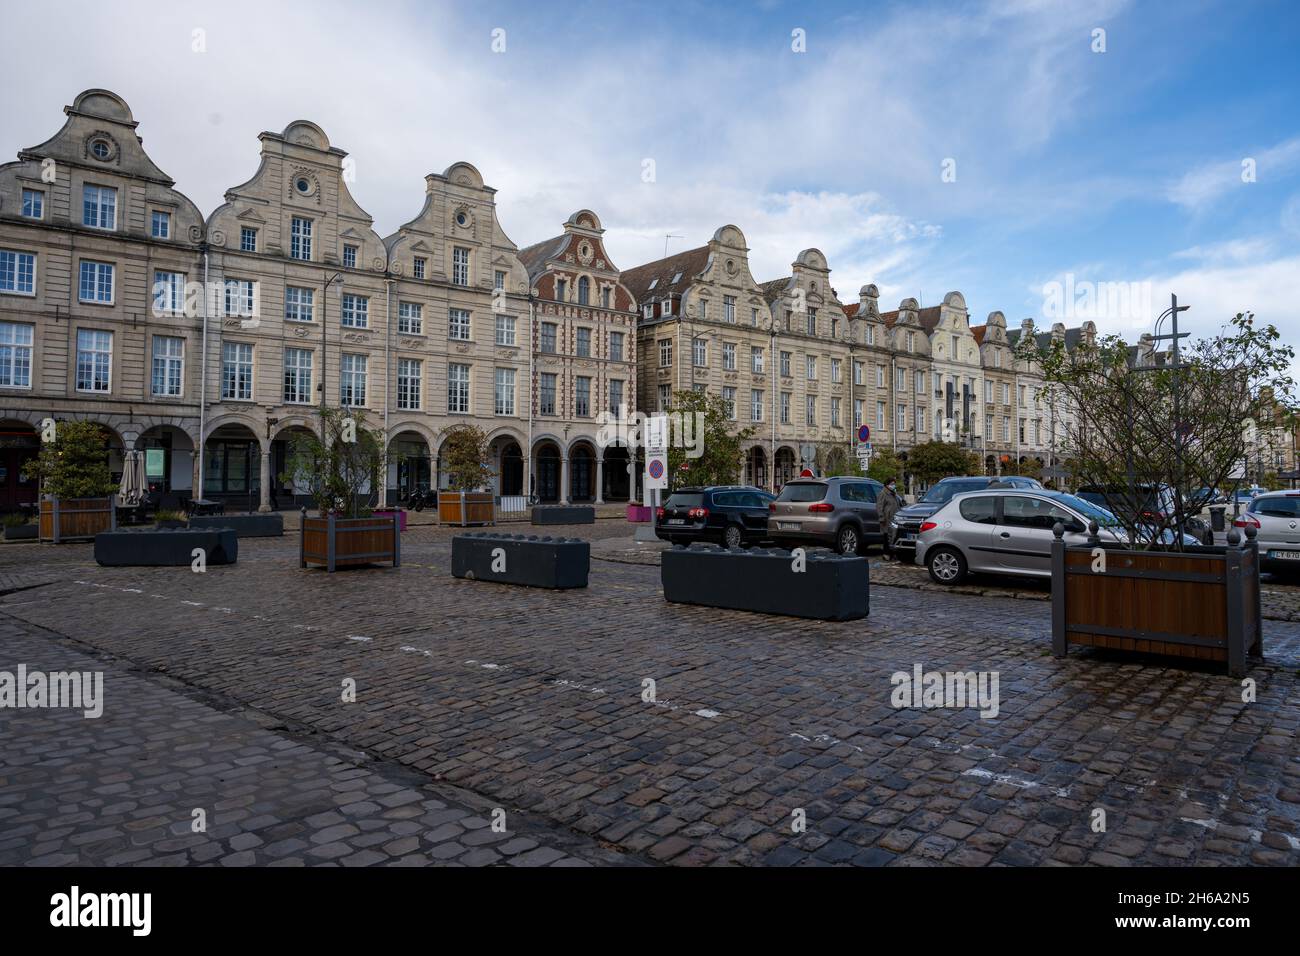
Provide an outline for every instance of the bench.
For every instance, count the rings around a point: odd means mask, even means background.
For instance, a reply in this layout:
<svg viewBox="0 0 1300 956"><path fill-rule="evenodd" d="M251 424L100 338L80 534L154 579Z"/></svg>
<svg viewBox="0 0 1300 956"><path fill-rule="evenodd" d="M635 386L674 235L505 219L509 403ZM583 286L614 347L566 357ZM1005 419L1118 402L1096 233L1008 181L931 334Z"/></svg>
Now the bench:
<svg viewBox="0 0 1300 956"><path fill-rule="evenodd" d="M452 539L452 572L454 577L552 589L587 588L590 564L590 543L577 539L557 538L482 532L457 536Z"/></svg>
<svg viewBox="0 0 1300 956"><path fill-rule="evenodd" d="M102 566L190 566L194 560L193 550L201 549L205 552L207 565L233 564L238 559L237 533L231 529L179 529L173 530L124 531L104 532L95 536L95 560Z"/></svg>

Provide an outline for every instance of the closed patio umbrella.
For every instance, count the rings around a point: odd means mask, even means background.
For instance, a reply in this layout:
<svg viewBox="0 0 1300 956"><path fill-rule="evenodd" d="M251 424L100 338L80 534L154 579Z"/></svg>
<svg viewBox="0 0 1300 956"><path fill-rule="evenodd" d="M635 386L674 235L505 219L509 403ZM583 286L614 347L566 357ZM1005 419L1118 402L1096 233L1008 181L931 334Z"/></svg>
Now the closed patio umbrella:
<svg viewBox="0 0 1300 956"><path fill-rule="evenodd" d="M123 506L136 507L143 501L147 491L144 456L142 452L137 450L124 452L123 469L119 490L119 501Z"/></svg>

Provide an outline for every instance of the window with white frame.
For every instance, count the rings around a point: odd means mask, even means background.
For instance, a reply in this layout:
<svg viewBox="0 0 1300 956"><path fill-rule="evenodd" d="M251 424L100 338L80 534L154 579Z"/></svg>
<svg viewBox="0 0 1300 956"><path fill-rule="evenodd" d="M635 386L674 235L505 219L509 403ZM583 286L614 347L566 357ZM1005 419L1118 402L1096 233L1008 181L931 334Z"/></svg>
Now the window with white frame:
<svg viewBox="0 0 1300 956"><path fill-rule="evenodd" d="M736 420L736 387L724 386L722 389L722 398L726 411L725 410L726 417L730 420Z"/></svg>
<svg viewBox="0 0 1300 956"><path fill-rule="evenodd" d="M874 325L870 323L866 323L864 331L865 341L866 345L874 345L875 343Z"/></svg>
<svg viewBox="0 0 1300 956"><path fill-rule="evenodd" d="M312 220L301 217L292 217L291 227L290 258L302 260L312 260L312 236L313 224Z"/></svg>
<svg viewBox="0 0 1300 956"><path fill-rule="evenodd" d="M832 397L830 406L831 420L831 427L839 427L841 416L841 399L837 397Z"/></svg>
<svg viewBox="0 0 1300 956"><path fill-rule="evenodd" d="M117 192L116 188L84 184L83 189L83 225L96 229L111 230L116 229L116 198Z"/></svg>
<svg viewBox="0 0 1300 956"><path fill-rule="evenodd" d="M223 344L222 363L222 383L221 396L222 400L251 401L253 384L253 362L254 352L252 344L227 342Z"/></svg>
<svg viewBox="0 0 1300 956"><path fill-rule="evenodd" d="M171 217L169 212L158 210L153 210L151 214L151 237L159 239L169 239L171 236Z"/></svg>
<svg viewBox="0 0 1300 956"><path fill-rule="evenodd" d="M649 319L653 318L653 309L654 307L652 303L647 302L643 304L643 319Z"/></svg>
<svg viewBox="0 0 1300 956"><path fill-rule="evenodd" d="M853 366L853 385L864 385L864 363L854 361Z"/></svg>
<svg viewBox="0 0 1300 956"><path fill-rule="evenodd" d="M755 389L751 389L751 421L755 422L759 422L763 421L764 398L764 394L763 390Z"/></svg>
<svg viewBox="0 0 1300 956"><path fill-rule="evenodd" d="M493 286L494 290L505 290L506 272L501 270L494 270L494 282Z"/></svg>
<svg viewBox="0 0 1300 956"><path fill-rule="evenodd" d="M0 387L17 388L30 388L33 348L34 326L27 324L0 321Z"/></svg>
<svg viewBox="0 0 1300 956"><path fill-rule="evenodd" d="M539 414L553 417L556 413L556 387L557 377L555 373L541 373L539 388Z"/></svg>
<svg viewBox="0 0 1300 956"><path fill-rule="evenodd" d="M413 262L413 278L421 280L426 279L427 261L427 257L414 257Z"/></svg>
<svg viewBox="0 0 1300 956"><path fill-rule="evenodd" d="M751 308L751 327L758 327L759 314L759 310L756 308Z"/></svg>
<svg viewBox="0 0 1300 956"><path fill-rule="evenodd" d="M805 421L806 425L816 425L816 396L810 396L805 397Z"/></svg>
<svg viewBox="0 0 1300 956"><path fill-rule="evenodd" d="M155 314L181 314L184 310L184 295L185 277L183 273L164 271L155 271L153 289L154 296L153 307Z"/></svg>
<svg viewBox="0 0 1300 956"><path fill-rule="evenodd" d="M557 352L557 326L555 323L543 322L541 325L539 350L544 353L553 354Z"/></svg>
<svg viewBox="0 0 1300 956"><path fill-rule="evenodd" d="M463 247L453 247L453 259L452 282L457 285L464 286L470 285L469 273L470 249Z"/></svg>
<svg viewBox="0 0 1300 956"><path fill-rule="evenodd" d="M454 308L449 310L449 339L466 341L470 340L470 311L462 309Z"/></svg>
<svg viewBox="0 0 1300 956"><path fill-rule="evenodd" d="M342 327L358 328L363 329L368 328L368 297L345 293L342 297L341 318Z"/></svg>
<svg viewBox="0 0 1300 956"><path fill-rule="evenodd" d="M310 349L286 348L283 355L283 401L288 404L309 404L312 399L312 376L313 354Z"/></svg>
<svg viewBox="0 0 1300 956"><path fill-rule="evenodd" d="M993 403L994 399L994 383L989 380L985 380L985 402L989 404Z"/></svg>
<svg viewBox="0 0 1300 956"><path fill-rule="evenodd" d="M250 280L234 279L226 279L223 284L224 300L224 315L231 317L252 317L255 312L255 291L254 282Z"/></svg>
<svg viewBox="0 0 1300 956"><path fill-rule="evenodd" d="M736 301L734 296L724 296L723 300L724 304L724 321L730 324L735 324L736 319L735 312Z"/></svg>
<svg viewBox="0 0 1300 956"><path fill-rule="evenodd" d="M417 359L402 358L398 359L397 377L397 406L399 410L419 410L422 406L422 361Z"/></svg>
<svg viewBox="0 0 1300 956"><path fill-rule="evenodd" d="M658 339L659 361L659 367L663 368L672 366L672 348L673 344L671 339Z"/></svg>
<svg viewBox="0 0 1300 956"><path fill-rule="evenodd" d="M35 254L0 248L0 292L34 296L35 276ZM111 278L110 280L109 297L111 301Z"/></svg>
<svg viewBox="0 0 1300 956"><path fill-rule="evenodd" d="M906 348L909 353L914 351L915 339L915 333L911 331L908 331L906 337Z"/></svg>
<svg viewBox="0 0 1300 956"><path fill-rule="evenodd" d="M496 368L494 379L494 414L501 416L515 416L516 386L516 370L511 368Z"/></svg>
<svg viewBox="0 0 1300 956"><path fill-rule="evenodd" d="M809 380L816 380L817 376L817 364L816 357L810 355L806 357L806 378Z"/></svg>
<svg viewBox="0 0 1300 956"><path fill-rule="evenodd" d="M707 340L700 338L693 339L693 363L695 367L707 367Z"/></svg>
<svg viewBox="0 0 1300 956"><path fill-rule="evenodd" d="M258 231L255 227L241 226L240 233L240 252L257 252L257 235Z"/></svg>
<svg viewBox="0 0 1300 956"><path fill-rule="evenodd" d="M900 392L906 390L906 376L907 370L900 367L896 369L896 375L895 390Z"/></svg>
<svg viewBox="0 0 1300 956"><path fill-rule="evenodd" d="M765 350L761 347L753 346L751 349L751 368L753 374L762 374L764 370L765 360Z"/></svg>
<svg viewBox="0 0 1300 956"><path fill-rule="evenodd" d="M876 426L878 430L883 430L886 426L886 416L885 403L879 400L876 404Z"/></svg>
<svg viewBox="0 0 1300 956"><path fill-rule="evenodd" d="M451 363L448 369L448 413L457 414L467 414L470 409L470 365Z"/></svg>
<svg viewBox="0 0 1300 956"><path fill-rule="evenodd" d="M863 417L865 410L865 401L862 399L855 399L853 411L854 415L854 425L866 423Z"/></svg>
<svg viewBox="0 0 1300 956"><path fill-rule="evenodd" d="M838 359L831 359L830 366L830 375L832 383L841 383L841 361Z"/></svg>
<svg viewBox="0 0 1300 956"><path fill-rule="evenodd" d="M1010 388L1009 384L1004 382L1005 383L1001 383L1001 404L1006 405L1010 405Z"/></svg>
<svg viewBox="0 0 1300 956"><path fill-rule="evenodd" d="M170 336L153 336L151 392L155 397L176 397L182 395L184 338Z"/></svg>
<svg viewBox="0 0 1300 956"><path fill-rule="evenodd" d="M780 375L783 377L791 377L791 371L792 353L787 351L780 351Z"/></svg>
<svg viewBox="0 0 1300 956"><path fill-rule="evenodd" d="M580 357L590 357L591 353L591 328L579 327L576 331L576 355Z"/></svg>
<svg viewBox="0 0 1300 956"><path fill-rule="evenodd" d="M340 358L340 404L345 407L364 407L367 403L368 355L343 353Z"/></svg>
<svg viewBox="0 0 1300 956"><path fill-rule="evenodd" d="M422 318L422 304L404 301L399 301L398 332L402 334L419 335L423 333Z"/></svg>
<svg viewBox="0 0 1300 956"><path fill-rule="evenodd" d="M885 367L882 365L876 365L876 388L884 388L885 384Z"/></svg>
<svg viewBox="0 0 1300 956"><path fill-rule="evenodd" d="M671 296L669 296L662 300L661 305L661 315L666 316L672 315L673 311L673 302Z"/></svg>
<svg viewBox="0 0 1300 956"><path fill-rule="evenodd" d="M346 268L356 268L358 248L356 245L348 244L343 245L343 266Z"/></svg>
<svg viewBox="0 0 1300 956"><path fill-rule="evenodd" d="M807 326L806 330L808 335L817 335L817 314L816 309L809 309L806 318Z"/></svg>
<svg viewBox="0 0 1300 956"><path fill-rule="evenodd" d="M709 302L705 299L701 299L699 303L699 319L708 321L708 310Z"/></svg>
<svg viewBox="0 0 1300 956"><path fill-rule="evenodd" d="M610 332L609 337L609 359L613 361L622 361L624 353L624 333L620 332Z"/></svg>
<svg viewBox="0 0 1300 956"><path fill-rule="evenodd" d="M790 424L791 406L792 394L788 392L781 392L779 398L779 420L781 424L786 425Z"/></svg>
<svg viewBox="0 0 1300 956"><path fill-rule="evenodd" d="M926 421L927 409L918 405L915 410L915 430L920 433L924 433L926 429Z"/></svg>
<svg viewBox="0 0 1300 956"><path fill-rule="evenodd" d="M1002 427L1001 431L1002 439L1005 443L1010 440L1010 417L1004 416L1002 420Z"/></svg>
<svg viewBox="0 0 1300 956"><path fill-rule="evenodd" d="M895 426L895 430L900 431L905 431L907 427L907 406L902 404L896 405Z"/></svg>
<svg viewBox="0 0 1300 956"><path fill-rule="evenodd" d="M723 363L723 370L732 371L736 370L736 347L734 343L724 343L722 355Z"/></svg>
<svg viewBox="0 0 1300 956"><path fill-rule="evenodd" d="M503 313L497 313L495 319L495 341L497 346L508 346L512 347L516 345L516 317Z"/></svg>
<svg viewBox="0 0 1300 956"><path fill-rule="evenodd" d="M608 386L609 397L608 410L611 415L619 415L624 401L624 382L621 380L614 379L609 381Z"/></svg>
<svg viewBox="0 0 1300 956"><path fill-rule="evenodd" d="M926 390L926 374L924 370L918 369L914 371L914 389L917 394L924 394Z"/></svg>
<svg viewBox="0 0 1300 956"><path fill-rule="evenodd" d="M93 330L78 330L77 339L76 390L81 392L104 393L111 391L111 377L113 336L112 332Z"/></svg>
<svg viewBox="0 0 1300 956"><path fill-rule="evenodd" d="M37 219L43 219L44 200L45 196L44 191L24 188L22 192L22 203L21 214L24 218Z"/></svg>
<svg viewBox="0 0 1300 956"><path fill-rule="evenodd" d="M591 377L579 376L575 378L575 416L580 417L591 417Z"/></svg>
<svg viewBox="0 0 1300 956"><path fill-rule="evenodd" d="M671 407L671 386L666 384L661 384L657 386L657 409L660 411L668 411Z"/></svg>
<svg viewBox="0 0 1300 956"><path fill-rule="evenodd" d="M80 265L79 298L81 302L104 304L111 304L113 300L115 267L111 264L87 260L83 260Z"/></svg>
<svg viewBox="0 0 1300 956"><path fill-rule="evenodd" d="M298 322L312 322L314 314L314 290L310 289L288 286L285 291L285 316L286 320Z"/></svg>

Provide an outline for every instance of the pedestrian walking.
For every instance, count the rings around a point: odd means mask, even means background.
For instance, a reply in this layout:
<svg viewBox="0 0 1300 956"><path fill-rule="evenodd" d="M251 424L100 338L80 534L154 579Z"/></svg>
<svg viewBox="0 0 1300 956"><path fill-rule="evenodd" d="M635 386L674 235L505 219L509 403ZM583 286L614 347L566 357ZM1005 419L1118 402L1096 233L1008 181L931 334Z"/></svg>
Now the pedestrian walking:
<svg viewBox="0 0 1300 956"><path fill-rule="evenodd" d="M881 529L885 537L884 548L884 555L891 558L893 554L893 541L894 533L890 526L894 516L903 506L903 502L896 489L896 479L891 477L886 481L878 502L877 506Z"/></svg>

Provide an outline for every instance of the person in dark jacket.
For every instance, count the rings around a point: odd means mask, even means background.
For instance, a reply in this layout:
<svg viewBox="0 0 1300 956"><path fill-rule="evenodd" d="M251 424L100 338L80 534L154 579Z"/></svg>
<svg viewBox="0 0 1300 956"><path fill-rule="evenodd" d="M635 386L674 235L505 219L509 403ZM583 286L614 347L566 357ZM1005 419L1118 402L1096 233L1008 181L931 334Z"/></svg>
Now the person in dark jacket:
<svg viewBox="0 0 1300 956"><path fill-rule="evenodd" d="M894 532L890 525L894 516L905 504L896 489L896 479L890 478L885 483L884 488L877 503L878 514L882 531L885 537L884 552L885 556L892 556Z"/></svg>

